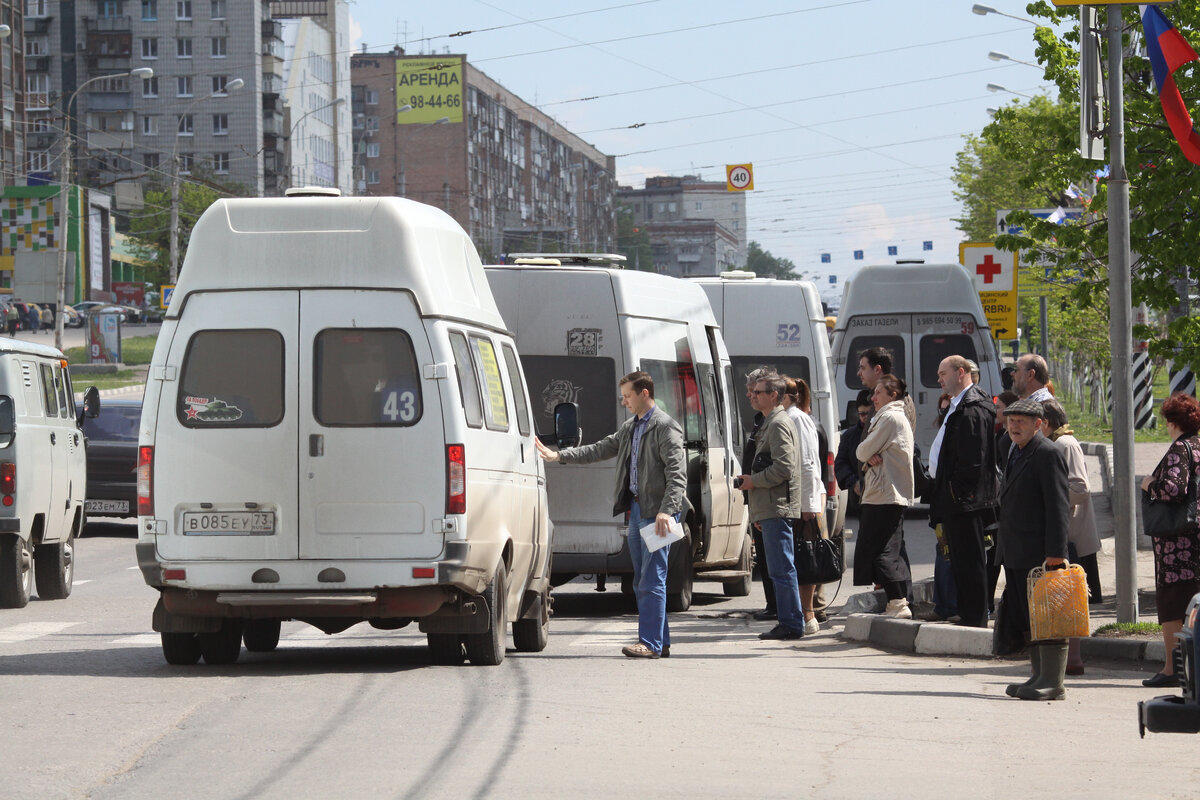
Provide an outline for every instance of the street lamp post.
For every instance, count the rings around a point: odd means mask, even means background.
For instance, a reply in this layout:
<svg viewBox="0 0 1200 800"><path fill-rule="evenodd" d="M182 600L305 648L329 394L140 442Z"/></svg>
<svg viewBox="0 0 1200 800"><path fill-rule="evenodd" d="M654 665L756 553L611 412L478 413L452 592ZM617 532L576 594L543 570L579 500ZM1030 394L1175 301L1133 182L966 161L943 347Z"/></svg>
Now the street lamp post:
<svg viewBox="0 0 1200 800"><path fill-rule="evenodd" d="M1007 54L999 51L991 51L987 54L989 59L995 61L1009 61L1038 69L1044 68L1035 63L1014 58Z"/></svg>
<svg viewBox="0 0 1200 800"><path fill-rule="evenodd" d="M987 83L986 88L992 92L1007 92L1022 97L1032 99L1032 95L1009 89L1005 86L993 83Z"/></svg>
<svg viewBox="0 0 1200 800"><path fill-rule="evenodd" d="M79 93L90 84L100 80L127 77L146 79L153 77L153 69L148 67L140 67L127 72L99 75L84 81L69 97L64 107L64 151L57 217L57 235L59 239L59 254L56 291L55 347L62 350L65 313L64 314L68 254L67 247L69 219L69 197L71 182L71 172L74 156L74 139L70 129L71 107Z"/></svg>
<svg viewBox="0 0 1200 800"><path fill-rule="evenodd" d="M972 13L977 15L984 16L990 13L1020 21L1026 22L1036 26L1037 24L1034 20L1024 17L1017 16L1000 11L993 7L987 5L975 3L972 7Z"/></svg>
<svg viewBox="0 0 1200 800"><path fill-rule="evenodd" d="M340 97L306 112L297 119L290 127L286 138L288 142L288 148L287 155L288 159L287 172L287 182L289 187L294 185L292 172L293 168L292 143L292 135L303 120L314 113L321 111L327 108L339 106L345 103L346 98ZM334 185L337 186L337 176L335 171Z"/></svg>
<svg viewBox="0 0 1200 800"><path fill-rule="evenodd" d="M184 107L177 122L176 134L173 145L171 161L172 167L172 189L170 209L169 250L169 281L173 286L178 280L178 231L180 207L180 182L178 156L178 145L181 125L190 110L199 102L215 98L226 97L230 91L235 91L245 85L241 78L235 78L227 83L222 91L197 98Z"/></svg>

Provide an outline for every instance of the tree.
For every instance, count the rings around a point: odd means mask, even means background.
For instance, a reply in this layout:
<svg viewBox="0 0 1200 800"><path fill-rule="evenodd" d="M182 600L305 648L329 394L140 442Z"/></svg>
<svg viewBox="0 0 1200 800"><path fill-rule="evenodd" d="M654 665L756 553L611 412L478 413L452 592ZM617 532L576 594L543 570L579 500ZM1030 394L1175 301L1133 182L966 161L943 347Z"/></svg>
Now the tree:
<svg viewBox="0 0 1200 800"><path fill-rule="evenodd" d="M764 249L755 241L749 241L747 252L747 262L744 269L760 276L767 276L791 280L799 279L800 277L793 262L789 259L776 257Z"/></svg>
<svg viewBox="0 0 1200 800"><path fill-rule="evenodd" d="M645 228L636 224L633 208L625 203L617 202L617 236L616 251L627 258L626 267L647 271L654 271L654 263L653 250L648 233Z"/></svg>

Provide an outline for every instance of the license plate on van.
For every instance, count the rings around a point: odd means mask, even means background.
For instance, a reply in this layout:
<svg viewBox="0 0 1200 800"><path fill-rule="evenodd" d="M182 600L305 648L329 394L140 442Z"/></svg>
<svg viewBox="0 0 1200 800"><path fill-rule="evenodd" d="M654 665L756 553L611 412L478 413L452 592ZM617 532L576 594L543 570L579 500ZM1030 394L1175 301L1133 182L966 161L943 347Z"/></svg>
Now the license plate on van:
<svg viewBox="0 0 1200 800"><path fill-rule="evenodd" d="M86 513L104 514L105 513L128 513L129 509L129 501L125 500L118 501L110 500L85 500L84 509Z"/></svg>
<svg viewBox="0 0 1200 800"><path fill-rule="evenodd" d="M186 535L267 535L275 533L275 512L232 511L230 512L184 512L182 518L182 532Z"/></svg>

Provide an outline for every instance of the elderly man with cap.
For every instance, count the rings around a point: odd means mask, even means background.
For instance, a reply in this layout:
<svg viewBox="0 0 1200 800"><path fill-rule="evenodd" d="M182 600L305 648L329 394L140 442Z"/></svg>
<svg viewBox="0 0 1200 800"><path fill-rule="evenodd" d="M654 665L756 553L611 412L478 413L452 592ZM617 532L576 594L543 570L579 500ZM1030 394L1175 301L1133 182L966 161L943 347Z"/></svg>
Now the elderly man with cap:
<svg viewBox="0 0 1200 800"><path fill-rule="evenodd" d="M1044 411L1040 402L1022 398L1006 408L1006 422L1012 443L1007 455L1000 500L997 557L1004 566L1006 582L1004 597L1006 611L1029 639L1030 629L1026 579L1030 570L1045 563L1048 568L1064 565L1067 552L1067 535L1069 514L1068 471L1064 454L1039 432ZM1032 675L1025 683L1008 685L1006 694L1028 700L1061 700L1065 696L1064 681L1068 645L1064 639L1030 642Z"/></svg>

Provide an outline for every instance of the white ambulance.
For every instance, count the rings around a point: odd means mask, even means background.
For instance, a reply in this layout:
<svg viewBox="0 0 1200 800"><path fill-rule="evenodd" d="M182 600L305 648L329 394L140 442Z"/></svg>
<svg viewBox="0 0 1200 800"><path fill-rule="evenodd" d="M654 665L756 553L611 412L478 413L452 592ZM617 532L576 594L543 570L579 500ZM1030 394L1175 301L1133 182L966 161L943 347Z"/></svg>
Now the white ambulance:
<svg viewBox="0 0 1200 800"><path fill-rule="evenodd" d="M76 409L67 362L62 352L53 347L0 337L0 608L26 607L36 582L37 595L44 600L66 598L73 585L75 543L85 522L86 466L85 442ZM84 414L95 418L99 409L98 393L93 387L85 395Z"/></svg>
<svg viewBox="0 0 1200 800"><path fill-rule="evenodd" d="M746 531L743 494L734 488L741 437L732 367L718 326L703 291L694 283L657 274L621 269L624 257L602 254L512 254L513 266L487 266L486 273L499 307L520 348L539 430L551 431L555 405L567 401L578 404L584 444L594 443L616 430L628 413L621 405L617 382L624 374L643 369L655 379L655 402L682 426L687 450L688 496L694 510L686 521L687 545L673 547L667 586L669 611L682 611L690 607L694 579L720 581L727 596L744 596L750 591L751 543ZM631 588L632 568L625 540L626 522L612 514L616 464L608 460L593 465L549 465L549 495L554 526L554 579L557 584L580 574L621 576L623 588Z"/></svg>
<svg viewBox="0 0 1200 800"><path fill-rule="evenodd" d="M418 621L437 662L495 664L503 660L509 620L517 650L540 651L546 644L549 610L550 533L543 466L535 452L529 402L517 353L494 302L476 252L462 228L440 209L397 198L340 198L331 190L292 190L287 198L219 200L198 221L150 365L139 439L137 557L146 582L160 592L152 620L169 663L232 663L244 641L248 650L269 651L278 644L281 622L295 618L333 634L361 621L390 630Z"/></svg>
<svg viewBox="0 0 1200 800"><path fill-rule="evenodd" d="M936 373L940 362L949 355L960 355L976 362L981 370L980 388L991 397L1001 393L1000 366L988 323L972 278L960 264L928 264L902 261L896 264L872 265L861 268L845 289L832 340L835 377L841 411L853 420L855 397L863 387L857 375L860 352L879 345L893 352L893 372L905 380L917 410L916 440L926 461L929 450L938 428L938 399L942 393Z"/></svg>
<svg viewBox="0 0 1200 800"><path fill-rule="evenodd" d="M826 511L827 530L835 536L842 530L845 514L845 492L837 488L833 467L839 439L839 418L833 383L833 369L824 311L813 282L759 277L749 271L730 271L718 276L691 279L704 288L730 354L741 422L744 431L752 430L754 413L744 392L736 390L745 386L745 376L762 365L774 366L781 374L803 379L812 391L812 415L823 433L826 449L822 455L823 477L827 492Z"/></svg>

